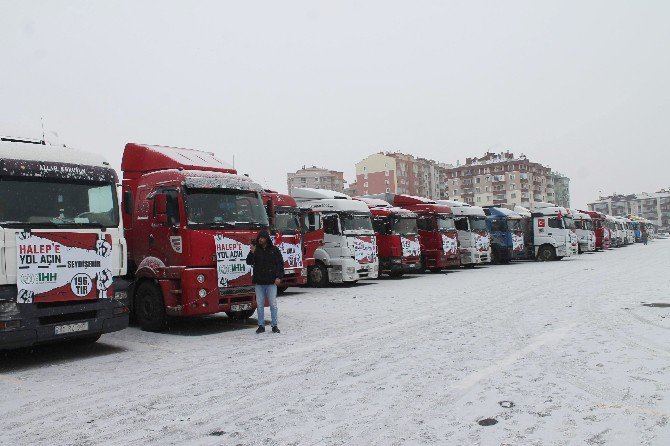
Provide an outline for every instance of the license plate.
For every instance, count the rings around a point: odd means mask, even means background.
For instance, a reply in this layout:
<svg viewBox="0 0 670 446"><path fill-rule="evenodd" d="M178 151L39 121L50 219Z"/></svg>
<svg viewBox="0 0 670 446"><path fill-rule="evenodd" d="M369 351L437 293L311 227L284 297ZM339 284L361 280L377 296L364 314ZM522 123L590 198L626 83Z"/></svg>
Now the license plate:
<svg viewBox="0 0 670 446"><path fill-rule="evenodd" d="M234 304L236 305L231 305L231 311L241 311L250 310L252 309L252 305L250 304Z"/></svg>
<svg viewBox="0 0 670 446"><path fill-rule="evenodd" d="M78 332L85 331L89 329L89 322L80 322L82 323L77 323L64 325L60 325L55 327L55 334L60 335Z"/></svg>

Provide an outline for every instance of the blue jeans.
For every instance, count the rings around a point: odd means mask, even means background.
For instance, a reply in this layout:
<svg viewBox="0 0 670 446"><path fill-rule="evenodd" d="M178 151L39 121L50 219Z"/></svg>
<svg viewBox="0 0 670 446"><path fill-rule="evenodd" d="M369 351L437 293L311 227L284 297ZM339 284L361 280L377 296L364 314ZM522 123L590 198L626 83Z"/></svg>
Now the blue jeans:
<svg viewBox="0 0 670 446"><path fill-rule="evenodd" d="M277 325L277 286L273 284L269 285L260 285L256 284L255 287L257 308L258 322L259 326L263 326L265 323L264 308L266 297L269 302L271 315L271 323L273 327Z"/></svg>

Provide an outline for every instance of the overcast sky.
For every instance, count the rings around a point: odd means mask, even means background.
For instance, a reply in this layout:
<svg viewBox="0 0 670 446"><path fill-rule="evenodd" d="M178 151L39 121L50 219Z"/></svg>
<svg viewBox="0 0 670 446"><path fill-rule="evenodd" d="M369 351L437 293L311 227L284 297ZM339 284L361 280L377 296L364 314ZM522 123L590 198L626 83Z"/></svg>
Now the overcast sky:
<svg viewBox="0 0 670 446"><path fill-rule="evenodd" d="M353 180L354 163L373 152L392 149L451 163L492 150L522 153L571 177L572 207L581 207L600 193L653 191L670 186L670 2L662 0L596 1L278 1L16 1L0 0L0 134L40 137L40 117L44 116L47 132L57 132L59 143L105 154L118 168L125 142L139 142L205 149L215 153L265 185L286 191L286 172L311 164L344 171L346 180Z"/></svg>

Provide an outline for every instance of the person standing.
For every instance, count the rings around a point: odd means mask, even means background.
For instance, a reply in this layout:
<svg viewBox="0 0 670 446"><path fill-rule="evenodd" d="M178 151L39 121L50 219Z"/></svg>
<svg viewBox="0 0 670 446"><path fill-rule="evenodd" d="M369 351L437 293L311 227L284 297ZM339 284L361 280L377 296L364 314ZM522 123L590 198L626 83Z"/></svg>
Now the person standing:
<svg viewBox="0 0 670 446"><path fill-rule="evenodd" d="M280 333L277 323L278 312L277 305L277 288L284 273L284 262L280 249L273 245L268 231L263 230L258 235L254 243L252 242L251 249L246 259L246 263L253 267L252 281L255 286L258 320L257 334L265 332L265 327L264 308L266 298L269 302L271 317L272 333Z"/></svg>
<svg viewBox="0 0 670 446"><path fill-rule="evenodd" d="M642 240L644 245L647 245L648 243L648 235L646 231L644 232L642 232Z"/></svg>

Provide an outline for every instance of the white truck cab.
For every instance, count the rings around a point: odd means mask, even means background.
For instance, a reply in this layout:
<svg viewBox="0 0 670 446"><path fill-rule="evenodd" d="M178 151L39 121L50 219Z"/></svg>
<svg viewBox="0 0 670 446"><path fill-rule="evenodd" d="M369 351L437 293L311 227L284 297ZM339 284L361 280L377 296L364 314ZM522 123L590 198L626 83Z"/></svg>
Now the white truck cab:
<svg viewBox="0 0 670 446"><path fill-rule="evenodd" d="M450 200L436 200L436 203L450 207L453 213L455 225L458 232L458 240L460 247L460 253L461 265L471 268L478 264L491 262L491 248L490 237L486 223L486 215L483 208L458 201Z"/></svg>
<svg viewBox="0 0 670 446"><path fill-rule="evenodd" d="M596 248L596 239L593 221L590 215L577 211L573 211L573 217L575 225L575 229L579 245L579 253L588 252L594 252Z"/></svg>
<svg viewBox="0 0 670 446"><path fill-rule="evenodd" d="M126 275L127 255L117 191L118 177L113 168L100 156L70 148L53 146L40 142L3 137L0 143L0 350L76 338L95 342L102 334L125 328L128 324L127 287L119 277Z"/></svg>
<svg viewBox="0 0 670 446"><path fill-rule="evenodd" d="M515 207L515 211L523 215L530 215L531 227L528 234L533 246L535 260L536 259L540 261L559 260L567 256L571 256L573 252L573 247L576 243L577 238L571 229L573 225L572 216L566 208L557 206L551 203L537 202L532 204L532 210L519 206Z"/></svg>
<svg viewBox="0 0 670 446"><path fill-rule="evenodd" d="M323 189L303 188L297 188L292 190L292 195L301 209L319 213L324 232L324 244L316 249L315 256L316 263L315 267L321 268L327 271L323 276L328 278L329 283L351 283L363 279L374 279L379 277L379 263L375 236L372 225L372 215L367 204L361 201L352 199L347 195L337 192Z"/></svg>

